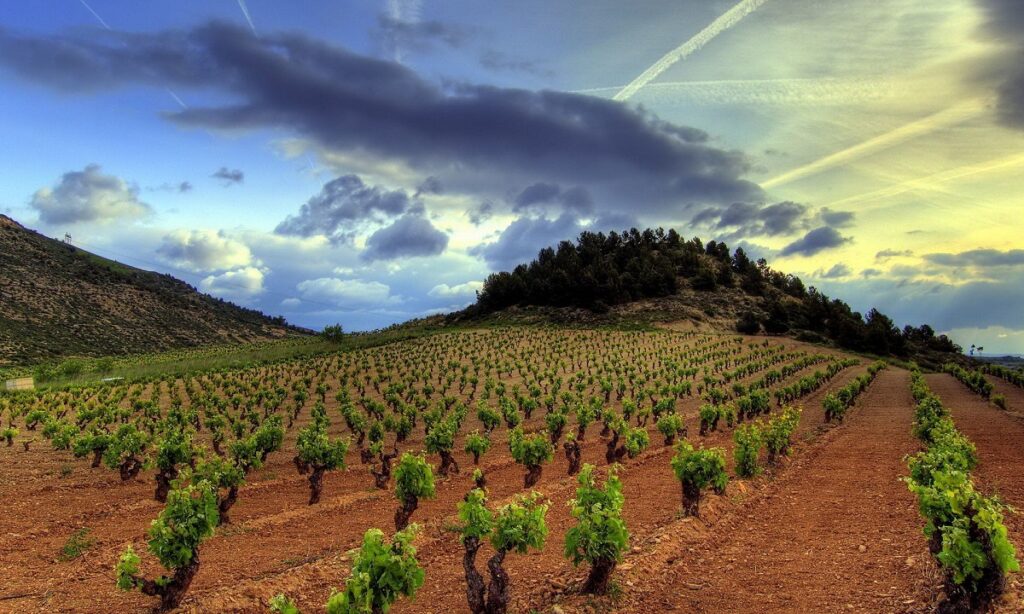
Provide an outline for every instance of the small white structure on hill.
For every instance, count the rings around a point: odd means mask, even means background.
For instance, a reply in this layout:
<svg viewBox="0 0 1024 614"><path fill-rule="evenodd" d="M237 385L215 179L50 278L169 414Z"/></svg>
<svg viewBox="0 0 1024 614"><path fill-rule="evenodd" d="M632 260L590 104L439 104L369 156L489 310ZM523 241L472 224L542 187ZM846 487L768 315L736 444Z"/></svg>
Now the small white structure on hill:
<svg viewBox="0 0 1024 614"><path fill-rule="evenodd" d="M25 390L30 390L34 389L34 382L32 377L23 377L7 380L5 383L5 389L10 391Z"/></svg>

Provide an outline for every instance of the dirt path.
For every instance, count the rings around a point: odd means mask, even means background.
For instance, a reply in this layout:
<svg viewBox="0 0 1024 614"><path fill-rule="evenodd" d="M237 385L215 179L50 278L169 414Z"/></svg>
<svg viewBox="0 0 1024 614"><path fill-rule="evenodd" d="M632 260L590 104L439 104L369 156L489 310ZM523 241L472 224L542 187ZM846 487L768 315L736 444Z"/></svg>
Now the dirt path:
<svg viewBox="0 0 1024 614"><path fill-rule="evenodd" d="M986 379L994 385L994 392L1005 396L1007 403L1007 410L1021 416L1024 416L1024 389L992 375L987 375Z"/></svg>
<svg viewBox="0 0 1024 614"><path fill-rule="evenodd" d="M633 570L647 576L663 575L664 585L622 610L633 612L671 610L705 612L895 612L919 610L929 595L930 563L913 496L898 478L906 472L902 457L918 447L910 432L912 412L908 372L891 368L882 372L850 413L845 425L829 434L824 442L799 459L732 521L711 531L719 538L694 543L682 536L680 544L658 545L662 551L676 551L665 569L648 569L639 561ZM666 543L688 533L686 527L666 533Z"/></svg>
<svg viewBox="0 0 1024 614"><path fill-rule="evenodd" d="M926 375L929 388L942 399L943 403L952 413L956 425L976 446L979 462L973 473L976 486L986 494L996 494L1006 503L1020 511L1006 514L1004 520L1018 553L1018 559L1024 557L1024 470L1024 421L1016 415L1000 410L969 390L949 374ZM1017 577L1011 577L1010 586L1017 604L1003 604L1004 611L1024 612L1024 601L1021 601L1022 581Z"/></svg>

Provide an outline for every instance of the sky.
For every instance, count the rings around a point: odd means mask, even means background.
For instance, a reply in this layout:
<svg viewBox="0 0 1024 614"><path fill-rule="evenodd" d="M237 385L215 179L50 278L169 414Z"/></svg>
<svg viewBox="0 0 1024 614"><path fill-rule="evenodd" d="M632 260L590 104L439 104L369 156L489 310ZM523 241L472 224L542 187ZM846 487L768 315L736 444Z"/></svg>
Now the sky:
<svg viewBox="0 0 1024 614"><path fill-rule="evenodd" d="M863 311L876 306L901 325L926 323L988 353L1024 353L1024 5L1017 0L847 0L621 0L482 2L478 0L313 0L297 3L266 0L54 0L4 3L0 23L0 211L33 229L129 264L172 274L207 292L314 329L339 321L347 330L367 330L468 305L488 274L530 260L540 248L588 231L658 226L740 247Z"/></svg>

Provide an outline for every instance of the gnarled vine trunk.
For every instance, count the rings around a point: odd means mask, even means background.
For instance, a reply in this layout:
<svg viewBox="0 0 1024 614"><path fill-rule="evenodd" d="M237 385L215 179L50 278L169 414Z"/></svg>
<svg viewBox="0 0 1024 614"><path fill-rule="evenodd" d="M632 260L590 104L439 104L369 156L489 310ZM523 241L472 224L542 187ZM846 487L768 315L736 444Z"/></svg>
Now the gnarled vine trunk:
<svg viewBox="0 0 1024 614"><path fill-rule="evenodd" d="M103 450L95 449L97 450L93 450L94 454L91 465L92 468L96 468L100 466L101 460L102 460ZM9 441L8 446L11 445Z"/></svg>
<svg viewBox="0 0 1024 614"><path fill-rule="evenodd" d="M398 453L396 449L392 454L380 454L380 469L370 468L375 480L375 486L379 489L386 489L390 480L391 472L391 463Z"/></svg>
<svg viewBox="0 0 1024 614"><path fill-rule="evenodd" d="M171 482L179 477L177 468L173 466L165 470L163 469L159 470L156 476L156 488L154 496L156 501L162 503L166 503L168 494L171 488Z"/></svg>
<svg viewBox="0 0 1024 614"><path fill-rule="evenodd" d="M134 456L131 456L124 460L119 467L120 477L122 481L127 481L136 477L142 468L143 462Z"/></svg>
<svg viewBox="0 0 1024 614"><path fill-rule="evenodd" d="M685 515L695 517L699 517L699 507L701 495L701 489L696 485L686 481L682 481L682 501Z"/></svg>
<svg viewBox="0 0 1024 614"><path fill-rule="evenodd" d="M323 480L326 469L326 467L317 465L313 465L309 480L311 493L308 505L311 505L319 503L323 486Z"/></svg>
<svg viewBox="0 0 1024 614"><path fill-rule="evenodd" d="M509 577L502 564L507 552L500 550L489 559L487 564L490 576L490 581L488 586L487 605L486 610L487 614L506 614L510 598L509 591Z"/></svg>
<svg viewBox="0 0 1024 614"><path fill-rule="evenodd" d="M466 581L466 592L469 608L472 614L486 614L485 587L483 578L474 566L477 553L481 545L479 538L475 537L468 537L463 541L464 549L463 565Z"/></svg>
<svg viewBox="0 0 1024 614"><path fill-rule="evenodd" d="M618 447L618 443L621 435L616 431L608 442L606 452L606 462L609 464L619 461L626 453L625 447Z"/></svg>
<svg viewBox="0 0 1024 614"><path fill-rule="evenodd" d="M581 459L581 451L578 441L568 441L563 443L564 452L569 463L568 471L568 475L575 475L580 471Z"/></svg>
<svg viewBox="0 0 1024 614"><path fill-rule="evenodd" d="M535 485L540 480L542 472L542 465L527 465L527 472L524 478L524 487L529 488Z"/></svg>
<svg viewBox="0 0 1024 614"><path fill-rule="evenodd" d="M227 495L218 502L219 524L230 524L229 510L237 500L238 492L238 486L231 486L228 491Z"/></svg>
<svg viewBox="0 0 1024 614"><path fill-rule="evenodd" d="M583 588L583 592L590 594L603 595L607 593L610 576L616 565L615 558L601 558L593 563L586 582Z"/></svg>
<svg viewBox="0 0 1024 614"><path fill-rule="evenodd" d="M159 610L164 611L176 608L180 603L199 569L199 564L198 552L194 551L190 563L184 567L178 568L168 582L162 583L146 579L138 579L141 592L150 596L158 596L161 601Z"/></svg>
<svg viewBox="0 0 1024 614"><path fill-rule="evenodd" d="M395 523L396 531L400 531L404 529L408 526L411 515L418 508L418 499L415 497L407 497L396 511L394 519Z"/></svg>
<svg viewBox="0 0 1024 614"><path fill-rule="evenodd" d="M305 475L309 473L310 469L310 465L306 462L297 454L293 459L297 472L301 475Z"/></svg>
<svg viewBox="0 0 1024 614"><path fill-rule="evenodd" d="M460 470L457 462L456 462L450 451L441 451L439 453L441 457L441 464L438 472L441 477L447 477L451 474L458 474Z"/></svg>
<svg viewBox="0 0 1024 614"><path fill-rule="evenodd" d="M564 427L559 427L554 431L549 433L551 445L556 445L559 440L562 436Z"/></svg>

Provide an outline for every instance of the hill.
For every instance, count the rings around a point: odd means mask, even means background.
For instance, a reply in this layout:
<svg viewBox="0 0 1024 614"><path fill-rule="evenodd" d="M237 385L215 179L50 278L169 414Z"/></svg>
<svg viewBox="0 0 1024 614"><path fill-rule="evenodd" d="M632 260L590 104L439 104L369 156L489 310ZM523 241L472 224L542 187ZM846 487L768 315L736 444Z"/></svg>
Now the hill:
<svg viewBox="0 0 1024 614"><path fill-rule="evenodd" d="M861 315L844 302L805 285L799 277L773 270L764 259L752 261L740 247L732 252L724 242L683 239L675 230L662 228L608 233L583 232L575 242L563 241L555 248L543 248L531 263L488 276L475 304L456 315L454 319L508 319L590 323L633 321L665 322L684 321L714 329L732 329L745 334L786 334L805 341L828 343L847 350L917 360L930 368L962 355L962 348L927 325L898 328L889 317L875 309Z"/></svg>
<svg viewBox="0 0 1024 614"><path fill-rule="evenodd" d="M300 334L302 330L288 326L283 319L271 317L198 292L194 287L169 275L142 270L115 262L44 236L0 214L0 364L18 365L65 356L99 356L149 352L216 344L253 342Z"/></svg>

